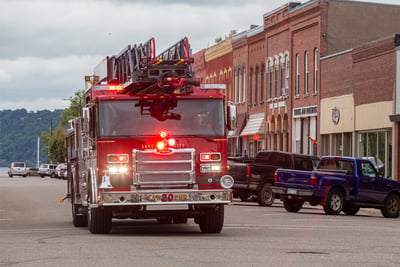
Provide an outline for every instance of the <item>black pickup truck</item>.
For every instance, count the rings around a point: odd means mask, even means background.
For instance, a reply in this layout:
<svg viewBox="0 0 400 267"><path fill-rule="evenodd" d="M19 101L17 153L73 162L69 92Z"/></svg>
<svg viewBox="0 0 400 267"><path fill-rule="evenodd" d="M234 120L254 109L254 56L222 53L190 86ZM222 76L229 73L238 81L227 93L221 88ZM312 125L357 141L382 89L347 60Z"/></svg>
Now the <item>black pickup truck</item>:
<svg viewBox="0 0 400 267"><path fill-rule="evenodd" d="M312 171L318 163L318 158L313 156L285 152L271 151L260 151L252 161L245 158L240 160L233 158L228 159L228 172L234 179L233 193L243 201L246 201L250 198L254 198L262 206L270 206L274 203L275 196L271 188L274 182L274 177L275 171L279 168Z"/></svg>

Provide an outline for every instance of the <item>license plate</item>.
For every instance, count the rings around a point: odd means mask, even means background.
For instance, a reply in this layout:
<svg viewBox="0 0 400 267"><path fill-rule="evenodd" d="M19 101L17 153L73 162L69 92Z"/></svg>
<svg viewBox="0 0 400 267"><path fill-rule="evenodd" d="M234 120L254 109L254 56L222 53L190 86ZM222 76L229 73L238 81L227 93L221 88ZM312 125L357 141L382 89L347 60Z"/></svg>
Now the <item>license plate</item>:
<svg viewBox="0 0 400 267"><path fill-rule="evenodd" d="M152 194L148 196L148 201L155 202L173 202L186 201L190 198L189 197L188 193L165 193L161 194Z"/></svg>
<svg viewBox="0 0 400 267"><path fill-rule="evenodd" d="M293 189L289 188L287 191L287 195L288 194L296 195L297 193L297 189Z"/></svg>

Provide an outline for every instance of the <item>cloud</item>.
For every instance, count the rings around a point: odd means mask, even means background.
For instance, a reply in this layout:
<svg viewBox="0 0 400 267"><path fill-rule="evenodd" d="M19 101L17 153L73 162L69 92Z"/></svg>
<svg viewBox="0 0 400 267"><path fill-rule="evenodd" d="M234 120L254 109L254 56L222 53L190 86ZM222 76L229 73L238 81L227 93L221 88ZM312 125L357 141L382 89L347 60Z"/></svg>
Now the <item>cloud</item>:
<svg viewBox="0 0 400 267"><path fill-rule="evenodd" d="M94 68L104 57L118 53L128 45L145 42L155 36L157 55L185 36L189 38L194 53L213 44L216 37L224 37L233 29L238 31L248 29L252 23L261 25L263 21L263 14L286 4L286 0L267 1L263 0L148 0L144 1L132 0L0 0L0 24L2 28L0 39L0 110L11 108L26 108L34 110L46 109L51 106L68 106L68 102L59 99L67 99L84 86L84 76L92 74ZM383 2L397 3L396 0L388 0Z"/></svg>

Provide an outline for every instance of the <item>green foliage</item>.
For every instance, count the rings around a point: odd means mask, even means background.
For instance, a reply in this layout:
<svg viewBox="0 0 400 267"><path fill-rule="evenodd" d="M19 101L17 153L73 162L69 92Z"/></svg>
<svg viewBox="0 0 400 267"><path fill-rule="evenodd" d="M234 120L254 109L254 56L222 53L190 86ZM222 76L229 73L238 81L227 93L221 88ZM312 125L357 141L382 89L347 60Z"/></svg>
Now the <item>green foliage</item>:
<svg viewBox="0 0 400 267"><path fill-rule="evenodd" d="M80 116L80 112L84 104L84 91L76 91L74 97L70 97L70 107L64 110L60 117L60 123L57 128L54 132L47 132L42 133L42 139L44 144L43 151L46 156L46 162L50 162L57 163L65 162L66 154L66 145L65 140L66 134L66 130L69 120Z"/></svg>
<svg viewBox="0 0 400 267"><path fill-rule="evenodd" d="M60 120L60 124L65 128L67 127L68 121L79 116L82 108L84 105L84 94L85 94L84 90L77 90L79 91L75 92L74 97L70 97L70 107L65 110L61 115Z"/></svg>
<svg viewBox="0 0 400 267"><path fill-rule="evenodd" d="M43 152L45 153L46 157L46 162L50 162L57 163L65 162L66 152L66 146L65 142L66 132L64 128L59 124L56 130L51 133L47 132L43 132L41 136L42 136L42 141L45 145L43 148Z"/></svg>
<svg viewBox="0 0 400 267"><path fill-rule="evenodd" d="M66 151L65 139L66 129L69 120L80 115L81 108L84 104L84 91L77 91L74 96L70 98L71 103L69 108L62 110L57 110L53 111L45 110L33 112L29 112L25 109L11 110L0 110L0 167L8 167L12 161L24 161L30 167L37 166L37 138L41 137L39 162L57 163L65 161Z"/></svg>
<svg viewBox="0 0 400 267"><path fill-rule="evenodd" d="M0 111L0 166L5 167L9 166L12 161L25 161L28 167L33 167L37 165L37 140L44 131L52 132L59 123L60 116L63 110L57 110L53 111L45 110L33 112L34 111L29 112L25 109L20 109L16 110L4 110ZM41 152L39 159L43 163L45 156Z"/></svg>

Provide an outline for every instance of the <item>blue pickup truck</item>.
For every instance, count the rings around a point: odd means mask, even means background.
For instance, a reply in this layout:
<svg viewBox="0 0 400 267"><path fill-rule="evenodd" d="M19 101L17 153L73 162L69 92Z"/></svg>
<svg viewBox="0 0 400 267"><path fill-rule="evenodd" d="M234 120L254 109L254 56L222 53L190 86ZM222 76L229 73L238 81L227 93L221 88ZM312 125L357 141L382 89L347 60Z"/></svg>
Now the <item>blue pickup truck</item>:
<svg viewBox="0 0 400 267"><path fill-rule="evenodd" d="M279 194L286 210L290 212L298 212L306 201L313 205L322 205L326 214L336 215L343 211L345 214L354 215L358 212L360 208L375 208L380 209L383 217L396 218L399 216L400 203L400 183L396 181L384 178L378 173L372 162L366 159L347 157L326 156L321 158L316 170L312 171L304 171L284 169L277 169L275 173L275 181L272 190L275 194Z"/></svg>

